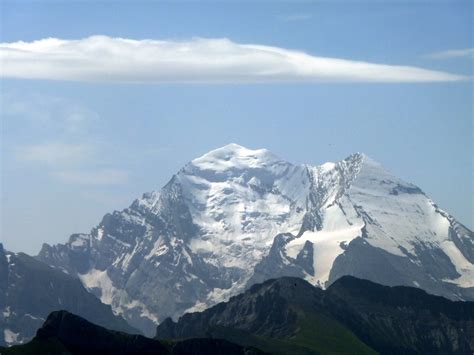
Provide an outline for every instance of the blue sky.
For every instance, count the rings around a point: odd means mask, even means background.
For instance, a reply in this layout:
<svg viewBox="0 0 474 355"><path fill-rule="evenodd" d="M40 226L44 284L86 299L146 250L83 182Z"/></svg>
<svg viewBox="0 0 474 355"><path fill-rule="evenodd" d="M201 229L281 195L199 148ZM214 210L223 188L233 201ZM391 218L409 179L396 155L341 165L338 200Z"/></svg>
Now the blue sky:
<svg viewBox="0 0 474 355"><path fill-rule="evenodd" d="M73 232L87 232L108 212L125 207L143 192L158 189L190 159L232 141L251 148L265 147L291 162L315 164L342 159L353 152L364 152L404 179L418 185L442 207L469 227L473 228L472 105L472 80L415 83L324 82L275 81L252 84L245 82L217 84L201 83L132 83L123 82L32 79L27 78L1 78L2 157L2 221L1 240L10 250L36 253L43 242L63 242ZM472 37L472 1L414 2L410 1L372 2L355 1L283 2L140 2L2 1L1 43L36 41L50 37L66 40L79 40L96 35L140 40L147 39L194 43L194 38L227 38L233 51L238 44L255 44L305 52L309 55L391 65L400 65L465 76L473 76ZM34 72L33 61L21 68L24 73ZM458 50L456 56L445 51Z"/></svg>

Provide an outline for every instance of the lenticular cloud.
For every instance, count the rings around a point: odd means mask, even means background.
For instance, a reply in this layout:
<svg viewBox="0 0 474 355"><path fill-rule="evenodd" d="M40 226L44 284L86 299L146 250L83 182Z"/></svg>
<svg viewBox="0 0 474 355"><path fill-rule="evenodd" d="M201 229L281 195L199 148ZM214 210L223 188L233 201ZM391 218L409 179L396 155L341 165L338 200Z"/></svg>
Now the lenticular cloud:
<svg viewBox="0 0 474 355"><path fill-rule="evenodd" d="M235 43L227 39L205 39L199 38L188 41L137 40L99 36L94 36L77 40L64 40L51 38L28 42L0 43L1 76L11 78L60 80L90 82L169 83L260 83L283 82L437 82L462 80L466 77L448 73L407 66L387 65L333 58L313 56L303 52L261 45Z"/></svg>

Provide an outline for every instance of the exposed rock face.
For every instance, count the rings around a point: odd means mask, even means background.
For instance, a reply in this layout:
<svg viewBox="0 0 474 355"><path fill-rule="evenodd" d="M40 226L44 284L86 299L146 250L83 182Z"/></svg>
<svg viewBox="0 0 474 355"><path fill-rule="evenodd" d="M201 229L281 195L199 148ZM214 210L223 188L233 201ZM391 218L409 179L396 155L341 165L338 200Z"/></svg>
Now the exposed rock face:
<svg viewBox="0 0 474 355"><path fill-rule="evenodd" d="M78 314L98 324L105 325L117 330L132 332L138 332L123 319L114 315L110 306L102 303L85 289L79 279L66 274L22 253L17 254L5 251L0 243L0 345L10 345L24 342L30 340L34 335L36 331L42 324L50 312L60 309L65 309Z"/></svg>
<svg viewBox="0 0 474 355"><path fill-rule="evenodd" d="M282 278L255 285L243 294L232 298L226 303L221 303L200 313L185 314L176 324L169 318L157 328L157 339L187 338L206 335L222 337L239 341L243 344L253 343L255 336L276 340L298 338L298 333L305 333L305 328L311 327L305 319L319 319L324 316L326 326L315 333L310 333L311 338L320 335L326 331L330 332L334 343L334 338L343 343L344 331L337 327L331 328L331 321L341 324L371 348L383 354L471 354L474 349L474 302L454 302L441 297L430 295L416 288L400 286L391 288L348 276L335 281L326 291L314 287L305 281L298 278ZM225 329L218 332L219 327Z"/></svg>
<svg viewBox="0 0 474 355"><path fill-rule="evenodd" d="M352 275L386 284L415 286L452 299L474 300L474 234L435 205L419 188L392 175L381 166L363 154L355 154L337 163L327 163L317 167L293 165L264 150L251 150L232 144L193 160L177 173L162 190L144 194L123 211L110 213L88 234L76 234L64 245L44 246L38 257L42 261L79 277L85 286L133 325L150 335L158 322L170 316L175 319L186 312L204 309L241 292L256 282L279 276L298 276L324 288L343 275Z"/></svg>
<svg viewBox="0 0 474 355"><path fill-rule="evenodd" d="M332 284L325 293L327 299L331 305L331 314L349 328L362 340L381 353L428 354L471 354L474 350L474 302L451 301L442 297L430 295L424 291L416 288L399 286L393 287L382 286L366 280L361 280L348 276L344 276Z"/></svg>
<svg viewBox="0 0 474 355"><path fill-rule="evenodd" d="M249 290L242 294L231 298L228 303L221 303L205 311L186 314L179 319L178 323L174 323L169 317L157 328L157 339L201 337L206 336L210 329L218 326L226 328L236 329L263 336L268 336L273 338L291 336L296 332L298 326L296 313L289 305L298 304L300 300L312 299L313 293L324 292L315 289L305 281L299 278L291 279L287 278L277 282L267 282L263 284L256 285ZM310 291L309 295L304 293ZM295 298L289 300L290 296ZM297 284L301 287L296 288Z"/></svg>

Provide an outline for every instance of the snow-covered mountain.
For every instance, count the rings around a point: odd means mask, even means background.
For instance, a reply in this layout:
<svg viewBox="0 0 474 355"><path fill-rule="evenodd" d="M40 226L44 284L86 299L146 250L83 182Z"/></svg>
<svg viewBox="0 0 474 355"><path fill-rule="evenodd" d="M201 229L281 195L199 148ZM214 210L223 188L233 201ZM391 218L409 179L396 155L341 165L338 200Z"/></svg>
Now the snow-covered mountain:
<svg viewBox="0 0 474 355"><path fill-rule="evenodd" d="M249 150L234 143L210 152L188 163L161 190L146 193L121 212L116 211L105 216L100 224L88 234L76 234L64 245L44 245L38 259L79 277L84 285L132 325L151 335L157 323L170 316L175 318L186 312L204 309L244 290L251 284L279 276L299 276L316 285L326 287L341 276L347 274L389 285L404 285L420 287L431 293L454 299L474 300L474 238L473 233L435 205L419 188L392 175L379 164L362 154L355 154L337 163L327 163L320 166L294 165L277 157L265 149Z"/></svg>

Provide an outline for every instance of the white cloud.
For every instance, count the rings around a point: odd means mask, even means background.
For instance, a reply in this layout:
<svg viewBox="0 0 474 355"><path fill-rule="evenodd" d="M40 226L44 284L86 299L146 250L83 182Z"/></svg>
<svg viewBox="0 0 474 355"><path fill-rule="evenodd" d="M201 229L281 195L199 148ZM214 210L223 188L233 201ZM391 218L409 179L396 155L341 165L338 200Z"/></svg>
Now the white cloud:
<svg viewBox="0 0 474 355"><path fill-rule="evenodd" d="M433 59L441 59L458 58L463 57L470 58L474 58L474 48L466 48L468 49L464 49L450 50L437 52L426 55L426 57Z"/></svg>
<svg viewBox="0 0 474 355"><path fill-rule="evenodd" d="M0 43L0 58L2 62L1 76L13 78L63 80L89 82L166 83L257 83L280 82L433 82L462 80L468 78L448 73L407 66L388 65L341 59L314 56L298 51L261 45L236 43L226 39L203 39L199 38L188 41L137 40L99 36L94 36L77 40L64 40L51 38L30 42Z"/></svg>
<svg viewBox="0 0 474 355"><path fill-rule="evenodd" d="M60 142L48 142L44 143L17 147L16 153L18 158L24 161L39 163L43 163L54 167L66 165L74 165L91 159L94 153L94 150L92 146L85 144L72 144Z"/></svg>
<svg viewBox="0 0 474 355"><path fill-rule="evenodd" d="M128 173L122 170L111 170L106 169L104 170L99 170L79 171L75 170L67 171L55 171L51 173L52 176L62 182L67 183L89 185L110 185L121 184L127 182L128 178Z"/></svg>

